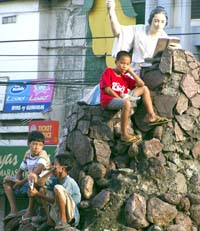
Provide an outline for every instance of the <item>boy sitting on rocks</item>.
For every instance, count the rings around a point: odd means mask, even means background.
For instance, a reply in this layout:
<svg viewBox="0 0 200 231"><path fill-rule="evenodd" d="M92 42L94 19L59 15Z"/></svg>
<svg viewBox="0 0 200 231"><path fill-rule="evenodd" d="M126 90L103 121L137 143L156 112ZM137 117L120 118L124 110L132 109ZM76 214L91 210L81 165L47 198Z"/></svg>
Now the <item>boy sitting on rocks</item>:
<svg viewBox="0 0 200 231"><path fill-rule="evenodd" d="M128 143L139 143L142 138L138 135L129 134L127 128L128 124L128 120L132 107L131 101L137 100L138 96L142 96L143 101L147 112L146 121L151 125L160 124L165 123L169 121L167 118L161 117L155 114L152 103L150 92L148 88L144 83L142 79L135 73L131 67L131 58L130 54L126 51L118 51L115 62L117 68L106 68L101 77L100 82L100 101L103 108L110 110L117 110L121 109L121 140ZM129 97L128 90L132 90L132 97Z"/></svg>
<svg viewBox="0 0 200 231"><path fill-rule="evenodd" d="M53 176L48 179L44 186L38 191L34 186L33 190L29 190L29 196L34 197L38 197L42 199L43 205L46 212L47 217L47 221L37 228L37 231L44 231L49 229L53 226L55 226L55 229L62 229L70 227L73 222L73 226L77 226L79 222L80 217L78 209L78 205L81 200L81 195L79 187L75 180L68 175L68 171L70 168L69 164L69 160L67 156L63 154L55 156L54 166L55 170L53 172ZM50 204L50 212L48 209L47 203Z"/></svg>

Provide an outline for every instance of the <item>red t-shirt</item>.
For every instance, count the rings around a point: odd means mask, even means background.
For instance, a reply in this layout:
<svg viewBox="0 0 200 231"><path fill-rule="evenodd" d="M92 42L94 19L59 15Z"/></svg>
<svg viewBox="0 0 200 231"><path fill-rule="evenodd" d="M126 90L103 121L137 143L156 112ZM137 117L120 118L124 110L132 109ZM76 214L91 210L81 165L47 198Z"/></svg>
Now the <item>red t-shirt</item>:
<svg viewBox="0 0 200 231"><path fill-rule="evenodd" d="M136 81L130 77L128 75L124 74L121 76L116 75L116 74L112 68L106 68L101 77L100 82L100 101L103 108L107 108L106 107L113 98L115 98L116 97L107 94L104 90L104 88L109 87L114 91L120 96L120 94L126 94L128 93L128 89L132 90L133 89L136 87Z"/></svg>

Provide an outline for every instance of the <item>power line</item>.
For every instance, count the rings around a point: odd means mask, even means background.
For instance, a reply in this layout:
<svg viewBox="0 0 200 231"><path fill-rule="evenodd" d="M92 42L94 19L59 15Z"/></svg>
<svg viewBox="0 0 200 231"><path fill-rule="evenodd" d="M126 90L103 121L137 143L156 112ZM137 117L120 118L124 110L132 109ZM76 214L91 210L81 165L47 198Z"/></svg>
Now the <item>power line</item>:
<svg viewBox="0 0 200 231"><path fill-rule="evenodd" d="M0 57L16 57L14 56L19 57L30 57L28 56L33 57L58 57L56 56L61 57L78 57L91 56L93 57L94 55L93 54L89 55L91 54L60 54L62 55L58 54L53 55L49 54L23 54L0 54ZM113 56L110 54L104 54L104 56ZM102 57L102 55L96 55L98 57Z"/></svg>
<svg viewBox="0 0 200 231"><path fill-rule="evenodd" d="M91 83L92 79L94 84L95 83L98 81L93 80L95 79L89 78L85 80L81 79L75 79L60 81L56 79L44 80L43 81L41 80L36 79L35 81L33 80L29 81L24 80L16 81L10 81L4 82L6 81L0 81L0 85L2 86L17 85L63 85L65 86L77 84L80 85L85 85L89 84L89 86L92 82Z"/></svg>
<svg viewBox="0 0 200 231"><path fill-rule="evenodd" d="M0 43L4 43L17 42L35 42L42 41L40 42L45 41L58 41L71 40L69 41L74 40L81 40L96 39L102 39L109 38L107 39L114 38L113 36L99 36L97 37L79 37L63 38L52 38L48 39L48 38L39 39L35 39L19 40L0 40Z"/></svg>
<svg viewBox="0 0 200 231"><path fill-rule="evenodd" d="M74 40L87 40L104 39L111 39L115 37L113 36L96 36L94 37L78 37L62 38L50 38L34 39L18 40L0 40L0 43L13 43L17 42L15 43L22 42L34 42L51 41L60 41L71 40L69 41ZM167 35L181 35L179 36L186 35L200 35L200 32L190 32L186 33L170 33Z"/></svg>
<svg viewBox="0 0 200 231"><path fill-rule="evenodd" d="M94 72L98 73L98 71L93 70L95 69L77 70L73 69L71 70L67 70L63 69L65 70L35 70L37 71L33 70L25 71L24 70L20 71L14 71L16 70L12 71L4 70L6 71L0 71L0 73L14 73L12 72L17 73L32 73L36 72L40 73L51 72Z"/></svg>

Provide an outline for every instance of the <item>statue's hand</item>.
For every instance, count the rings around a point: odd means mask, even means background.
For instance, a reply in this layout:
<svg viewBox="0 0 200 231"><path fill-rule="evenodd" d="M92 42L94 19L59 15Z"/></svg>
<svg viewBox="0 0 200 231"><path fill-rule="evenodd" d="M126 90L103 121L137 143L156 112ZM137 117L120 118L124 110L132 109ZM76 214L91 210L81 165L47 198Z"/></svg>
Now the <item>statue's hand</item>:
<svg viewBox="0 0 200 231"><path fill-rule="evenodd" d="M115 0L106 0L106 6L108 10L112 10L110 9L114 10L115 8Z"/></svg>

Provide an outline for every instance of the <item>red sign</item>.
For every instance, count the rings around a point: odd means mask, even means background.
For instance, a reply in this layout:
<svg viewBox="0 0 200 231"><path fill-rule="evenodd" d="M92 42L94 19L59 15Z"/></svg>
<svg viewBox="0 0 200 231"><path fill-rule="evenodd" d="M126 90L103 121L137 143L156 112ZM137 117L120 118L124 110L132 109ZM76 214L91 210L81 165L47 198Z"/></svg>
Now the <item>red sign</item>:
<svg viewBox="0 0 200 231"><path fill-rule="evenodd" d="M59 132L59 121L51 121L41 120L39 121L33 121L29 122L29 132L36 130L42 132L44 134L45 138L45 144L48 145L53 145L58 144Z"/></svg>

